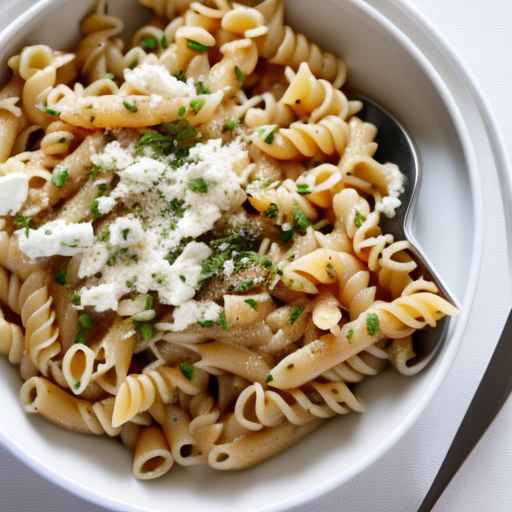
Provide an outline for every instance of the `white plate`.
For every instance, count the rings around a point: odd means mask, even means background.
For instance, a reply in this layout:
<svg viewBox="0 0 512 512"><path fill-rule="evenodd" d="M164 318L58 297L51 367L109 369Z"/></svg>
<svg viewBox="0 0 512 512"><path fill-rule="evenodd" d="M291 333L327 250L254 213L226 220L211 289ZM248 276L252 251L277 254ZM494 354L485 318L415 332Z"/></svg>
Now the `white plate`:
<svg viewBox="0 0 512 512"><path fill-rule="evenodd" d="M343 482L369 465L401 436L423 409L445 375L458 347L470 309L478 270L482 237L480 186L473 153L463 121L447 89L434 70L406 37L369 6L358 1L324 1L322 11L312 11L310 1L295 0L289 14L293 22L316 41L343 55L349 64L352 84L385 103L406 124L418 145L425 172L425 178L416 218L416 235L463 305L463 312L451 326L449 338L436 362L420 377L408 381L390 373L364 384L359 391L369 407L365 415L337 419L285 454L254 470L233 474L220 474L198 469L176 470L164 481L144 484L133 480L129 471L130 459L127 453L107 440L78 436L63 432L36 418L26 418L18 407L17 396L19 382L13 371L1 368L7 384L0 392L3 406L0 416L4 428L1 434L5 444L26 462L56 483L95 502L121 510L147 511L180 506L192 512L198 510L221 511L236 507L241 511L281 510L306 501ZM4 60L24 43L44 42L58 46L66 46L76 39L79 18L93 2L83 0L68 2L58 0L54 2L44 1L20 19L0 37L1 56ZM133 0L119 0L111 6L133 5ZM51 2L54 6L49 15L40 14Z"/></svg>

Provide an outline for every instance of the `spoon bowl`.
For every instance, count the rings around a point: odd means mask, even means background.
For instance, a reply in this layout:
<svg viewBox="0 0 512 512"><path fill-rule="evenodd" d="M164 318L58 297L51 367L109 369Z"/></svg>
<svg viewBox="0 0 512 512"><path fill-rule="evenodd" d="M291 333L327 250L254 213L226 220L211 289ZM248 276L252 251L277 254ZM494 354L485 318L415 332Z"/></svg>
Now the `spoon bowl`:
<svg viewBox="0 0 512 512"><path fill-rule="evenodd" d="M355 98L363 103L363 110L357 115L364 121L375 125L378 129L378 149L374 156L378 162L394 162L405 177L404 191L400 198L402 204L396 211L394 217L390 218L383 215L381 219L382 232L392 234L395 240L407 240L410 245L409 251L413 256L418 265L417 272L426 279L435 283L441 296L459 308L458 302L455 297L427 257L412 233L415 206L419 195L422 178L422 172L419 157L411 137L399 121L385 109L372 99L362 95L356 95ZM416 333L416 348L417 356L410 367L412 373L418 372L428 364L440 348L444 340L449 319L439 322L437 328L424 330Z"/></svg>

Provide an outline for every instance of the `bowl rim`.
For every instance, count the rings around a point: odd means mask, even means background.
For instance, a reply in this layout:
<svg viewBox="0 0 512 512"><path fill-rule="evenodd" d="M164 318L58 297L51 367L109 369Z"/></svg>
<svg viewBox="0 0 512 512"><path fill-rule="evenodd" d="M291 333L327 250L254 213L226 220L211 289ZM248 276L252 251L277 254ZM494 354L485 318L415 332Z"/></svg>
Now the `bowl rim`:
<svg viewBox="0 0 512 512"><path fill-rule="evenodd" d="M445 353L423 394L418 400L416 405L404 418L397 429L379 443L366 457L362 457L350 470L320 482L316 485L289 498L258 508L256 512L284 512L300 505L304 505L342 485L373 464L395 445L414 424L444 380L459 350L472 307L481 268L483 248L483 205L482 180L476 165L477 160L469 132L458 106L447 85L427 58L412 41L382 13L362 0L347 0L354 6L391 34L415 60L434 85L443 102L452 121L468 165L469 182L474 210L475 233L473 243L473 260L466 289L462 303L462 311L457 319ZM391 0L429 31L440 47L467 80L486 126L494 156L505 170L509 168L502 140L488 102L482 95L476 81L463 62L436 29L414 8L403 0ZM140 507L127 504L88 488L58 472L54 467L32 457L28 450L13 442L0 430L0 442L16 457L41 476L61 488L99 506L122 512L144 512ZM0 44L7 41L38 15L60 4L64 4L68 0L40 0L0 31Z"/></svg>

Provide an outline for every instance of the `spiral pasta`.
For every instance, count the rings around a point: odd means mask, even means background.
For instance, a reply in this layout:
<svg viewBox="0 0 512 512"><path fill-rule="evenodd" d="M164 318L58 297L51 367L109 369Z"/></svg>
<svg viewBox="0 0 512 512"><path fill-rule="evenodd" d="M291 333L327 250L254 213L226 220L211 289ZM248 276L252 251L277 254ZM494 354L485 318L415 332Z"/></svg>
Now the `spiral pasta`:
<svg viewBox="0 0 512 512"><path fill-rule="evenodd" d="M18 325L8 322L4 317L0 307L0 353L1 353L7 356L8 360L11 364L20 364L23 356L24 348L24 338L22 330Z"/></svg>
<svg viewBox="0 0 512 512"><path fill-rule="evenodd" d="M291 124L289 128L281 128L276 130L276 126L264 126L259 128L253 136L252 140L255 146L265 153L280 160L285 160L321 156L341 155L346 147L348 139L348 124L338 116L328 116L317 123L308 123L296 122Z"/></svg>

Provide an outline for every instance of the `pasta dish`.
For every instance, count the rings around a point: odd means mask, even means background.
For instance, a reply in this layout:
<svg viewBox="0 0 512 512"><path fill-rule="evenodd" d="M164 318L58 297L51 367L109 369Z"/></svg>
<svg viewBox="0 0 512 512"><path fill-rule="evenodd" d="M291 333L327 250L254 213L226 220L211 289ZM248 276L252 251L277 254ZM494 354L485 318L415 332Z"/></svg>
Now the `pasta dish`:
<svg viewBox="0 0 512 512"><path fill-rule="evenodd" d="M26 47L8 61L12 79L0 90L0 351L18 368L24 383L19 394L23 409L73 432L116 438L132 453L134 475L141 480L164 476L173 466L206 464L221 471L251 467L283 451L333 416L363 412L356 385L390 366L403 375L414 375L421 367L415 364L415 331L432 328L444 317L458 311L438 294L435 284L423 278L406 242L382 231L381 218L396 215L405 179L396 164L375 160L377 127L357 117L363 106L343 93L347 67L339 57L325 51L285 23L283 0L235 3L225 0L138 0L155 16L126 43L122 19L109 14L105 0L101 0L82 22L80 44L70 53L40 44Z"/></svg>

